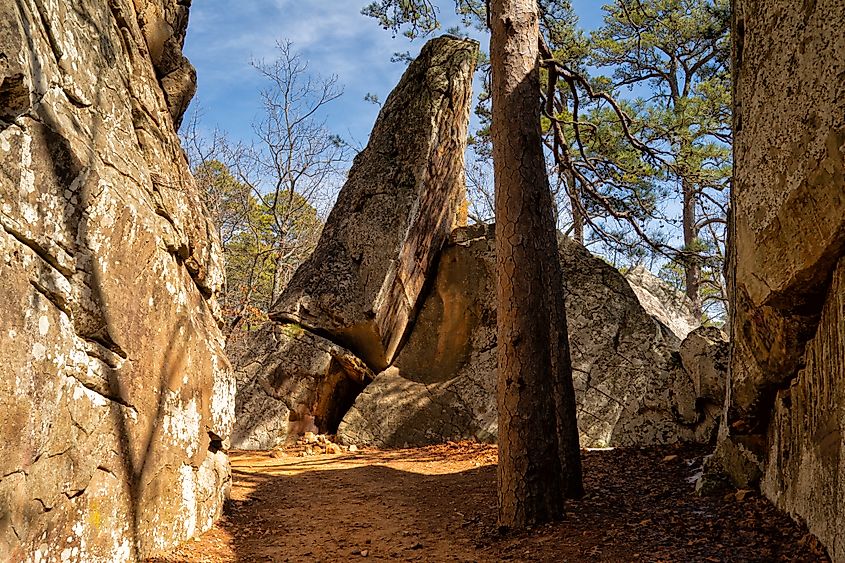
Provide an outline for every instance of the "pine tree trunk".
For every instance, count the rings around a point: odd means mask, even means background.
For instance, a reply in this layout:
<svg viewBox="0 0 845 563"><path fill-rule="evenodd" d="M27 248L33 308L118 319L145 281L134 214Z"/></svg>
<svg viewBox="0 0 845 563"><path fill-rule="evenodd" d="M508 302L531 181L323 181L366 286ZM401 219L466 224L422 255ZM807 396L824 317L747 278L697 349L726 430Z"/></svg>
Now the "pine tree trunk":
<svg viewBox="0 0 845 563"><path fill-rule="evenodd" d="M563 295L552 199L544 162L539 125L538 21L536 0L492 0L491 5L491 46L493 113L492 129L495 182L498 324L499 487L499 526L522 527L561 517L564 497L582 494L580 456Z"/></svg>
<svg viewBox="0 0 845 563"><path fill-rule="evenodd" d="M698 233L696 226L696 197L695 186L688 180L682 179L683 202L682 219L685 251L698 251L697 245ZM692 304L692 312L696 319L700 321L702 314L702 306L700 293L701 279L701 270L700 261L697 256L688 255L683 262L685 273L685 292Z"/></svg>

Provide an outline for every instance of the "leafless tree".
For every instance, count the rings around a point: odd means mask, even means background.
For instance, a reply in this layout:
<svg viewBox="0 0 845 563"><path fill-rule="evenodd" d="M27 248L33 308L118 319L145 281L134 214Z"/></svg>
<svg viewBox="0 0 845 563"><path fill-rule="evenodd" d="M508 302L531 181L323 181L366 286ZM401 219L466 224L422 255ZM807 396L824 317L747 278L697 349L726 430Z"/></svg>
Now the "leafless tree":
<svg viewBox="0 0 845 563"><path fill-rule="evenodd" d="M183 142L196 177L205 195L205 203L218 229L226 260L227 281L224 303L230 333L243 323L245 330L265 318L266 312L280 295L296 268L312 251L318 240L324 219L345 173L353 149L328 128L324 114L326 106L343 95L335 76L324 78L312 73L305 60L287 40L277 43L278 56L270 61L255 61L251 64L266 82L260 92L261 112L252 125L253 141L233 143L220 130L204 136L199 129L199 115L196 111L183 129Z"/></svg>

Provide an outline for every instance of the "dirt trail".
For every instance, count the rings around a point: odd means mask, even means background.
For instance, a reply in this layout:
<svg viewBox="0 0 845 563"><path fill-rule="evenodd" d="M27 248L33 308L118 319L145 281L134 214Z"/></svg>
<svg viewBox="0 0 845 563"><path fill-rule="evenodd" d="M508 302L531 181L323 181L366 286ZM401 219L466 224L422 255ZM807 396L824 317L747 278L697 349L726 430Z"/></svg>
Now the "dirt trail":
<svg viewBox="0 0 845 563"><path fill-rule="evenodd" d="M697 498L688 479L702 459L702 450L665 448L584 452L587 498L570 504L564 521L517 534L500 534L495 525L495 447L466 443L412 449L301 457L301 451L232 452L234 485L224 518L209 532L155 562L247 562L391 560L422 561L826 561L813 538L759 496L729 494L715 498Z"/></svg>

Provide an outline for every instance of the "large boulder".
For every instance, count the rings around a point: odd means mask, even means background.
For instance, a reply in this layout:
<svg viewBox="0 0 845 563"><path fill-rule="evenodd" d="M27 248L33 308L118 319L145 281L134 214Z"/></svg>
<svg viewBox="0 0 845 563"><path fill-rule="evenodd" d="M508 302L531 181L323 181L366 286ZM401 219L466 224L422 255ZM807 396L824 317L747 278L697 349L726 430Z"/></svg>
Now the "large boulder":
<svg viewBox="0 0 845 563"><path fill-rule="evenodd" d="M1 2L0 12L0 254L0 561L129 561L157 553L208 529L219 514L230 477L225 449L233 420L234 383L218 326L216 297L222 284L221 252L212 227L207 221L174 128L182 110L168 102L155 50L180 56L188 3L172 0L76 0L72 2Z"/></svg>
<svg viewBox="0 0 845 563"><path fill-rule="evenodd" d="M732 345L726 426L716 454L736 482L747 482L760 475L763 492L783 509L798 517L825 543L834 561L845 561L845 396L845 337L843 311L845 239L845 74L845 33L845 4L837 0L798 3L785 0L737 0L734 4L734 182L731 197L731 221L728 247Z"/></svg>
<svg viewBox="0 0 845 563"><path fill-rule="evenodd" d="M428 41L385 102L374 127L367 147L357 156L312 256L301 265L272 309L271 319L281 322L292 322L325 335L360 355L371 367L381 370L391 363L401 342L435 258L449 234L465 214L464 160L473 75L478 51L478 43L446 36Z"/></svg>
<svg viewBox="0 0 845 563"><path fill-rule="evenodd" d="M471 438L488 441L496 438L496 327L493 229L475 226L456 230L451 243L444 251L431 287L409 338L392 367L379 374L358 398L341 423L338 433L344 441L383 446L417 445L450 439ZM697 395L694 382L681 365L677 354L682 338L644 308L628 281L615 269L570 240L561 241L560 258L564 272L568 323L581 438L583 446L636 445L709 440L713 434L722 396ZM664 312L662 319L678 313Z"/></svg>
<svg viewBox="0 0 845 563"><path fill-rule="evenodd" d="M676 333L670 328L684 318L683 297L652 276L635 278L647 280L648 296L670 294L669 305L662 310L652 298L642 303L639 297L645 290L636 291L633 284L616 269L571 240L563 240L560 256L563 268L571 353L582 446L619 446L663 444L681 441L708 442L714 433L718 411L711 403L721 404L721 396L717 401L696 395L691 377L681 366L677 352L685 335L686 327ZM687 316L686 323L694 322Z"/></svg>

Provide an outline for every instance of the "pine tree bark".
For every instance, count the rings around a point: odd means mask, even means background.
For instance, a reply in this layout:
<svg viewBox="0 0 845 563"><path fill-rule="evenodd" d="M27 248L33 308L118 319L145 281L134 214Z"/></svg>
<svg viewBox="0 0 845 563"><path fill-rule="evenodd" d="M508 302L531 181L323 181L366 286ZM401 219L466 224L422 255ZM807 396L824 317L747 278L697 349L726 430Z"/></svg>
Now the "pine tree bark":
<svg viewBox="0 0 845 563"><path fill-rule="evenodd" d="M538 52L539 27L536 0L491 0L491 49L493 110L492 129L495 182L498 324L498 384L499 432L498 501L500 526L520 528L561 517L564 498L582 495L580 455L562 285L552 199L546 171L540 136Z"/></svg>
<svg viewBox="0 0 845 563"><path fill-rule="evenodd" d="M696 205L696 194L695 187L691 181L685 178L682 181L683 201L682 222L685 250L698 252L698 239L699 233L697 228ZM685 258L683 262L685 277L685 293L690 300L694 317L699 321L702 316L702 302L700 293L701 285L701 269L700 260L697 254L690 253Z"/></svg>
<svg viewBox="0 0 845 563"><path fill-rule="evenodd" d="M682 202L682 227L684 242L684 250L688 252L682 262L684 270L685 293L690 300L693 315L697 320L701 320L702 314L702 301L700 293L701 285L701 268L698 244L699 230L697 226L696 208L698 195L695 184L690 178L690 171L687 165L692 152L691 141L684 137L682 132L678 153L680 159ZM683 123L682 99L679 87L675 78L676 70L672 75L673 79L670 83L672 94L672 102L677 122Z"/></svg>

